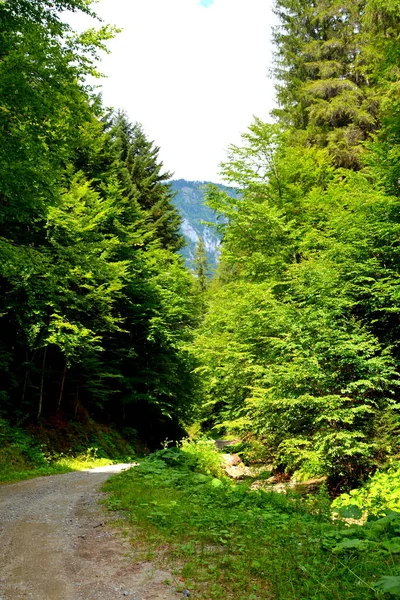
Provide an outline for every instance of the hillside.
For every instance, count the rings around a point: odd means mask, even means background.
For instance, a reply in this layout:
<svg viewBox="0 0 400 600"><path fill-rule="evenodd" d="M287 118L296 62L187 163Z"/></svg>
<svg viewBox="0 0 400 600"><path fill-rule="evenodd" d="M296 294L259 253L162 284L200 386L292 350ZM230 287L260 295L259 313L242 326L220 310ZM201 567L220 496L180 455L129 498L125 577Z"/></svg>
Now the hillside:
<svg viewBox="0 0 400 600"><path fill-rule="evenodd" d="M220 240L220 236L214 227L205 223L217 223L217 216L213 210L204 204L206 187L211 182L197 181L188 181L184 179L170 181L172 190L176 193L173 203L179 211L183 218L181 229L187 244L181 252L184 257L187 266L192 267L196 245L200 236L204 240L209 265L211 269L216 267L218 260ZM225 191L233 196L236 194L235 190L220 184L215 184L220 189Z"/></svg>

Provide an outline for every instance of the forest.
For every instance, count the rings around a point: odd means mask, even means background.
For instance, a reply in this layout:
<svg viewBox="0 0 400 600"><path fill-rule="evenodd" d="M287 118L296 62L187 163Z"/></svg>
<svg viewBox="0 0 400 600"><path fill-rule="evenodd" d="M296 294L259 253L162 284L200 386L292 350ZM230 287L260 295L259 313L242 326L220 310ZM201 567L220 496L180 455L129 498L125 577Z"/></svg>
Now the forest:
<svg viewBox="0 0 400 600"><path fill-rule="evenodd" d="M131 123L125 112L107 109L88 77L98 77L99 56L117 31L106 25L77 34L63 17L64 10L94 15L91 2L84 0L14 0L0 3L0 287L0 415L14 427L43 422L97 420L131 432L152 450L166 439L179 441L194 422L202 432L237 438L245 461L269 463L275 473L303 480L324 475L333 495L351 489L398 458L400 426L399 380L400 342L400 7L397 0L314 0L276 0L275 57L273 72L278 103L268 124L256 118L220 166L225 183L237 191L229 196L220 186L208 186L207 205L215 211L222 243L217 273L209 279L202 247L197 250L195 271L188 271L179 253L185 243L179 229L182 218L173 204L172 174L164 170L156 143L149 140L140 123Z"/></svg>
<svg viewBox="0 0 400 600"><path fill-rule="evenodd" d="M210 285L204 319L195 334L193 353L198 358L203 397L202 418L208 426L234 432L246 443L249 457L267 460L278 470L304 479L318 475L327 475L331 489L339 491L353 486L399 454L399 198L400 187L399 5L392 1L350 2L277 0L275 9L280 23L274 32L278 107L272 124L255 119L238 146L233 146L221 168L226 182L242 191L236 201L210 188L208 204L224 217L222 255L217 277Z"/></svg>
<svg viewBox="0 0 400 600"><path fill-rule="evenodd" d="M103 460L146 455L139 466L109 480L108 508L122 512L134 527L135 543L151 561L160 548L178 559L180 576L199 598L245 600L337 600L400 596L400 386L400 0L275 0L274 62L270 81L275 83L277 106L267 123L256 117L238 143L231 146L220 167L225 185L207 185L205 212L215 211L215 240L221 240L218 268L210 268L203 239L194 252L194 268L184 266L182 217L173 200L185 180L174 181L160 159L160 147L124 111L105 107L94 81L100 80L100 59L118 30L101 22L80 34L68 24L67 11L96 17L92 0L0 0L0 483L33 475L70 471L74 453L84 452L86 467L99 451ZM233 482L225 475L214 440L229 441L237 459L258 476ZM290 484L317 484L318 493L291 495ZM271 491L271 483L283 486L285 494Z"/></svg>
<svg viewBox="0 0 400 600"><path fill-rule="evenodd" d="M62 11L69 10L91 14L90 4L84 0L39 1L20 0L0 4L1 31L0 46L1 224L0 253L1 301L0 318L1 412L19 423L51 418L61 411L69 419L90 417L137 429L150 445L168 437L182 435L179 422L189 418L193 404L191 360L184 346L197 314L192 278L176 253L183 243L179 230L180 216L171 204L172 192L166 183L171 177L158 158L159 148L147 138L140 124L132 124L123 112L109 112L86 82L89 75L96 76L97 57L114 31L106 26L77 35L62 18Z"/></svg>

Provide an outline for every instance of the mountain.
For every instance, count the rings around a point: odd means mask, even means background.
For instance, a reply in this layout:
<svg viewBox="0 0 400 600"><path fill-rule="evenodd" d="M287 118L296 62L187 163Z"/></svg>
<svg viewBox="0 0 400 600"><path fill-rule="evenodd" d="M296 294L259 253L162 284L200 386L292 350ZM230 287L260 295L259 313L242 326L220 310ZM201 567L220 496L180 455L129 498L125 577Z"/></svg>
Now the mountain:
<svg viewBox="0 0 400 600"><path fill-rule="evenodd" d="M187 245L182 249L181 253L187 265L190 269L193 265L195 250L199 237L203 239L207 255L208 263L211 270L216 268L219 253L220 237L215 228L204 223L217 223L217 215L213 210L204 204L206 186L212 182L196 181L189 181L182 179L170 181L171 187L176 194L173 203L179 211L182 216L182 221L181 230L186 240ZM225 191L232 196L236 196L236 191L232 188L227 187L221 184L212 184Z"/></svg>

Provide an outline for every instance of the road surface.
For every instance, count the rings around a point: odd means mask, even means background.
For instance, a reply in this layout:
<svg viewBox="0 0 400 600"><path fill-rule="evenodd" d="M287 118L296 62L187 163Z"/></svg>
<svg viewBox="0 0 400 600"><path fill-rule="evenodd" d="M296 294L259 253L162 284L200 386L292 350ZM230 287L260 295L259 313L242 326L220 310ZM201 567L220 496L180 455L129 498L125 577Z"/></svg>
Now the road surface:
<svg viewBox="0 0 400 600"><path fill-rule="evenodd" d="M153 564L135 559L134 550L111 523L112 517L98 502L101 495L100 488L103 483L113 472L117 472L130 465L116 465L87 471L38 478L9 485L0 486L0 600L114 600L126 598L130 600L175 600L183 597L177 593L170 573L158 570Z"/></svg>

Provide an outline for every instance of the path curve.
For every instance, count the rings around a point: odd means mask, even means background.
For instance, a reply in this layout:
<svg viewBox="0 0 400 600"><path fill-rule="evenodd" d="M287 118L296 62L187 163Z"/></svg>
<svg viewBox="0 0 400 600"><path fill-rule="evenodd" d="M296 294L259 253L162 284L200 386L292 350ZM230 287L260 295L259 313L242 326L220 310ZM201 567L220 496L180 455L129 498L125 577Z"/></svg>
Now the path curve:
<svg viewBox="0 0 400 600"><path fill-rule="evenodd" d="M112 518L98 503L101 485L112 474L131 465L114 465L86 471L33 479L10 485L0 486L0 600L114 600L125 598L129 600L175 600L183 597L165 582L173 580L169 573L156 569L151 563L135 561L132 555L132 548L115 529L106 523Z"/></svg>

